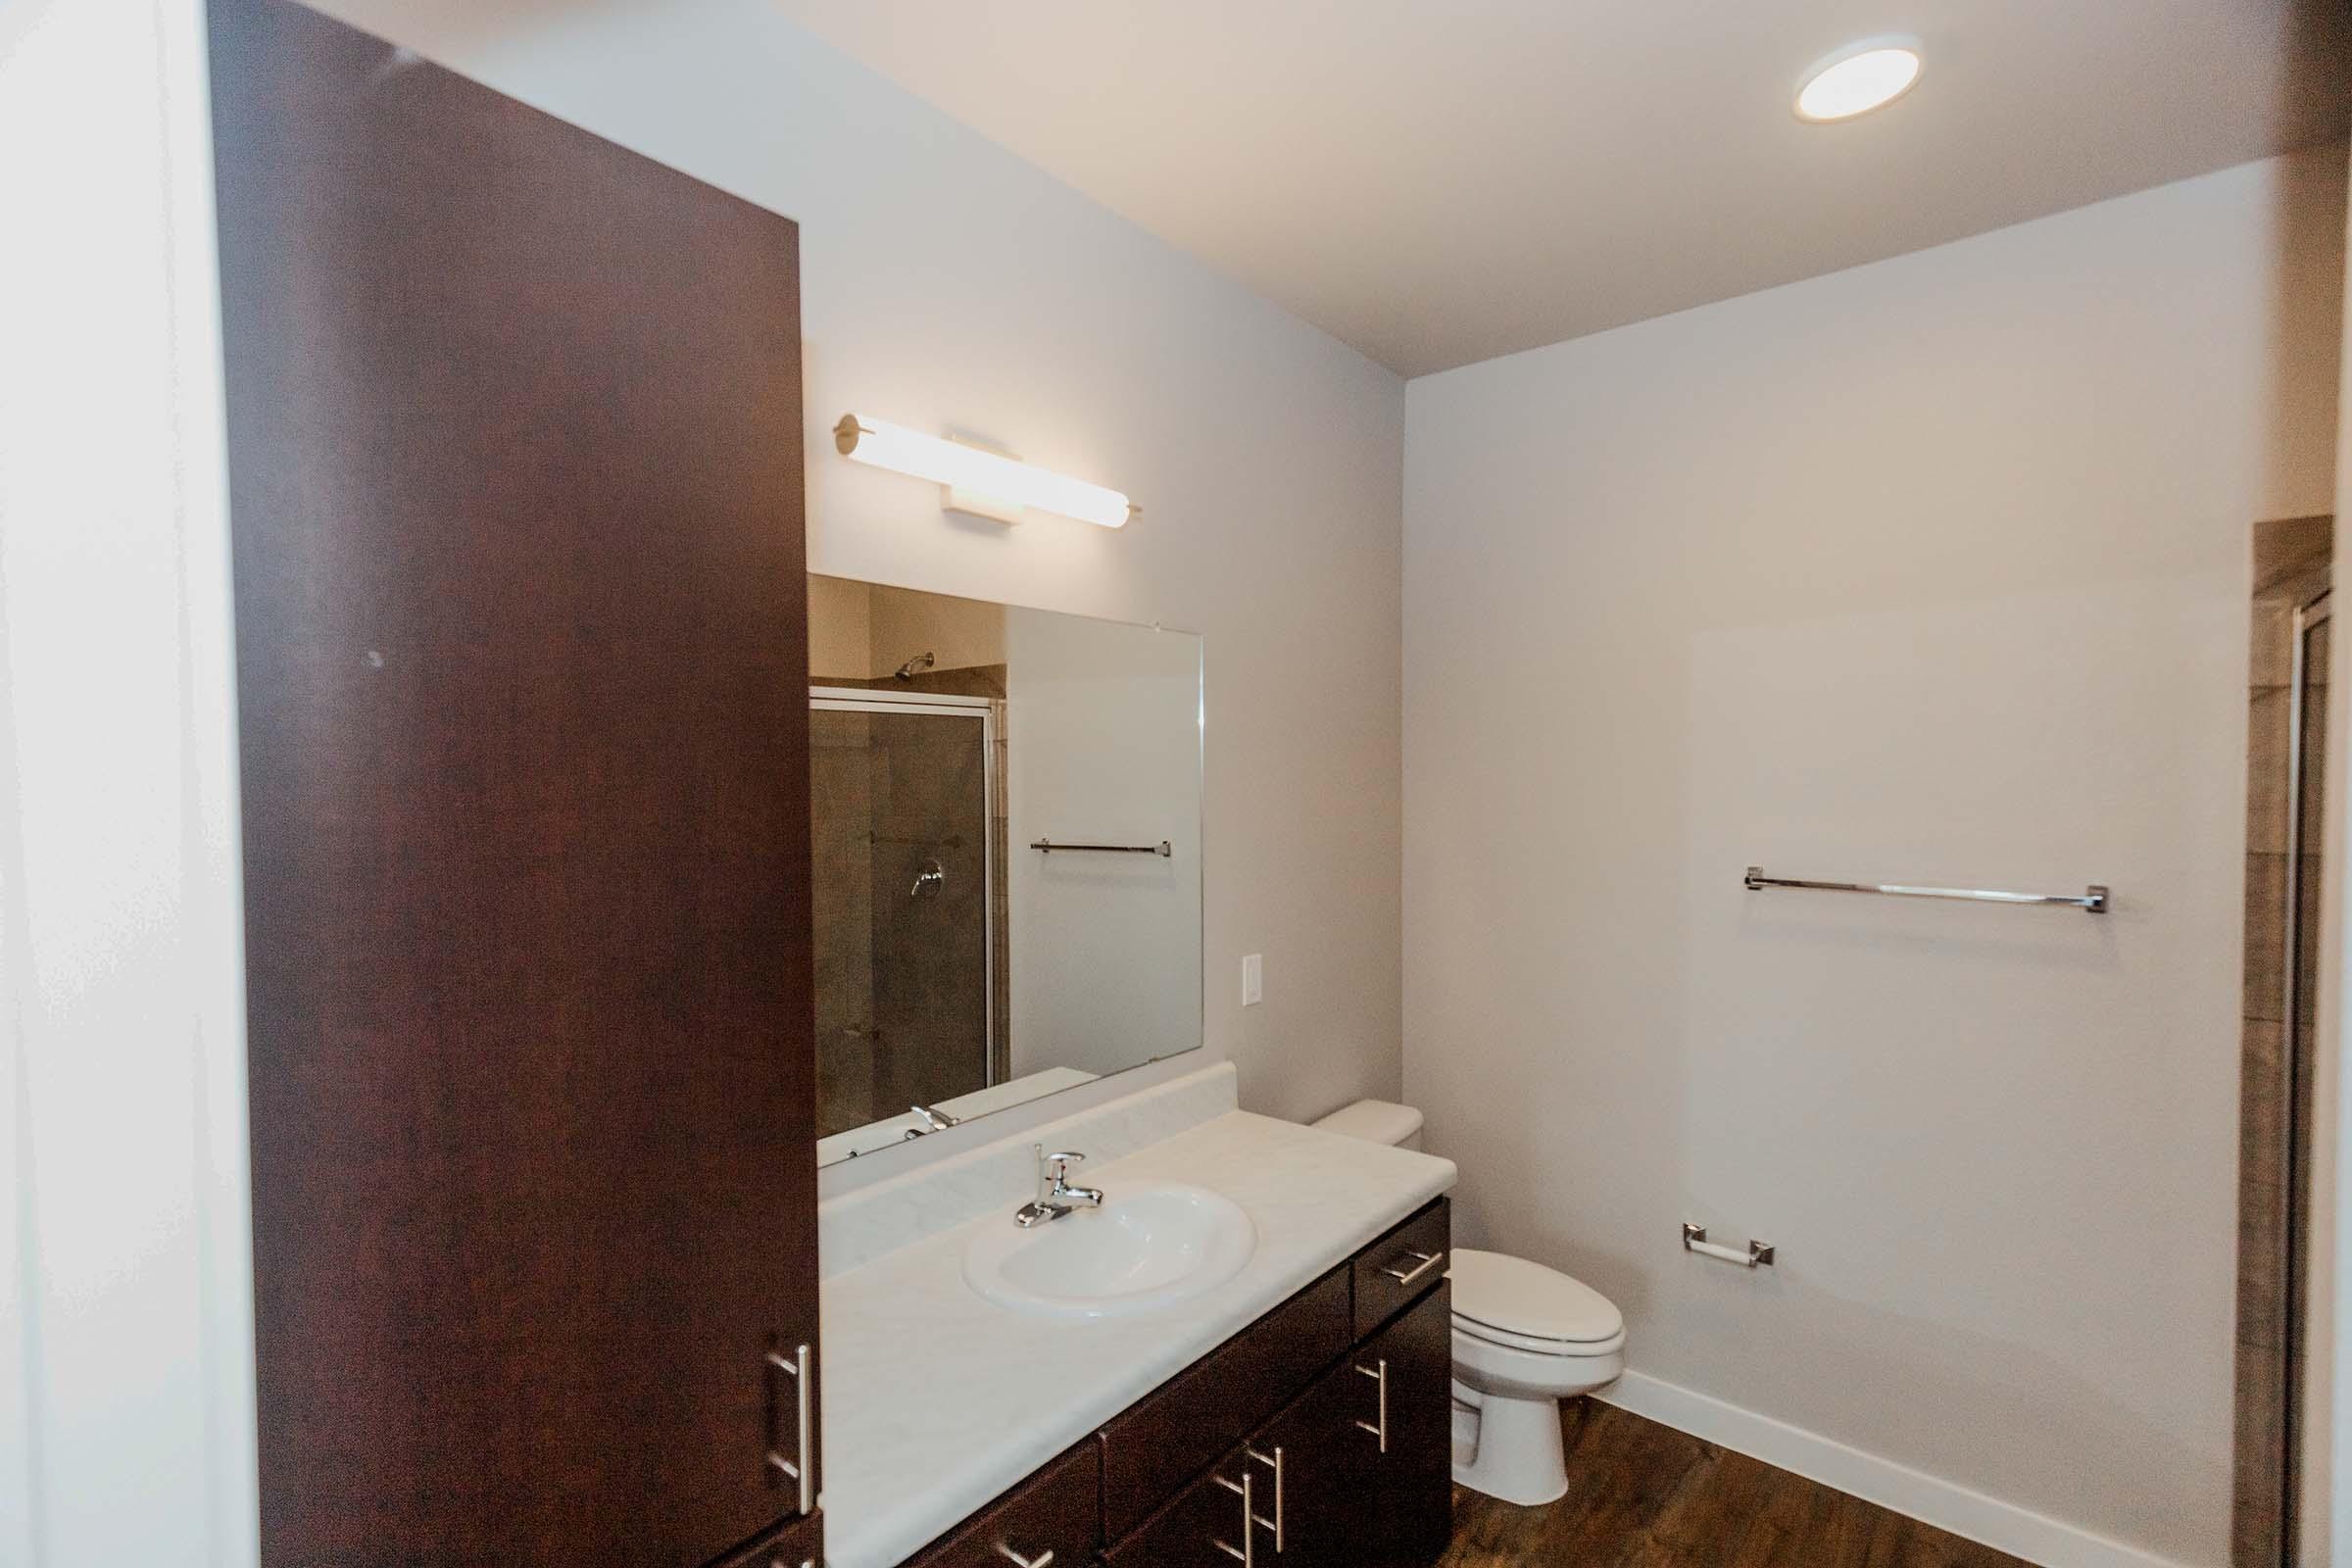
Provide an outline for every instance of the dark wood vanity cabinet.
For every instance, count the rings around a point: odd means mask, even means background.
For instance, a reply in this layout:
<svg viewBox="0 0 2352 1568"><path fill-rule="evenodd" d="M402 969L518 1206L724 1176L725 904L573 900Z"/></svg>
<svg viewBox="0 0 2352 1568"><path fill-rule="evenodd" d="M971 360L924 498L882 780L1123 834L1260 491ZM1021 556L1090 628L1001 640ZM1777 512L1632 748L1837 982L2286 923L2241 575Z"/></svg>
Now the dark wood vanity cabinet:
<svg viewBox="0 0 2352 1568"><path fill-rule="evenodd" d="M262 1564L693 1567L822 1560L799 1469L815 1478L817 1301L798 253L794 224L284 0L215 0L210 8L240 714Z"/></svg>
<svg viewBox="0 0 2352 1568"><path fill-rule="evenodd" d="M1443 1262L1449 1249L1449 1207L1443 1198L1419 1211L1115 1418L1087 1444L1011 1492L914 1559L908 1568L1000 1568L1051 1548L1057 1566L1085 1560L1056 1542L1101 1539L1106 1568L1229 1568L1237 1562L1286 1568L1425 1568L1444 1552L1450 1533L1450 1308ZM1064 1533L1054 1539L1025 1525L1051 1494ZM1100 1450L1100 1511L1079 1482Z"/></svg>

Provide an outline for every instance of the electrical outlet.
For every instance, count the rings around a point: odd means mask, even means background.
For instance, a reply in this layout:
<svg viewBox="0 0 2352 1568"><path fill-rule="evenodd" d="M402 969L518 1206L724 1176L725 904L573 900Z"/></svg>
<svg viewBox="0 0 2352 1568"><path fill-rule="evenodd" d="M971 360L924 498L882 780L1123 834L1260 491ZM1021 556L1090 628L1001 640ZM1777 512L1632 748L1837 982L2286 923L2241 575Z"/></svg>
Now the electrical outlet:
<svg viewBox="0 0 2352 1568"><path fill-rule="evenodd" d="M1263 999L1262 966L1262 955L1251 954L1242 958L1242 1004L1246 1006L1259 1004Z"/></svg>

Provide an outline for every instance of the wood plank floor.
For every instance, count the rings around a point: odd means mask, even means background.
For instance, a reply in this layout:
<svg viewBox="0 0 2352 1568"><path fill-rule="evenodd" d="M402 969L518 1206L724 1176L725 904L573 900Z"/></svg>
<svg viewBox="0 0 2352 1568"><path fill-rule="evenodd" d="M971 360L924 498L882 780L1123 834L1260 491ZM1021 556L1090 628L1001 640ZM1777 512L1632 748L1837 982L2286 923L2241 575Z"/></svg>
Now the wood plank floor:
<svg viewBox="0 0 2352 1568"><path fill-rule="evenodd" d="M1454 1538L1439 1568L1500 1568L1540 1564L1570 1568L2028 1568L2020 1560L1608 1405L1581 1398L1563 1405L1571 1490L1560 1501L1539 1508L1519 1508L1459 1487L1454 1492Z"/></svg>

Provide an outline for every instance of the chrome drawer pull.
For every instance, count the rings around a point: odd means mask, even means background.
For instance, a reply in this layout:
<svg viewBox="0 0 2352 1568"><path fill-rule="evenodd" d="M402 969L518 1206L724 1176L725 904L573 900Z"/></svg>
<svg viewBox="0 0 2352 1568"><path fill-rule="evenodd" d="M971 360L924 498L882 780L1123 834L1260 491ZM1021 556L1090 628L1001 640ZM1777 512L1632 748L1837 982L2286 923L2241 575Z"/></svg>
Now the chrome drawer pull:
<svg viewBox="0 0 2352 1568"><path fill-rule="evenodd" d="M1428 1254L1408 1250L1406 1255L1414 1259L1418 1265L1408 1272L1399 1267L1393 1265L1384 1267L1380 1272L1397 1281L1401 1285L1409 1285L1443 1261L1445 1255L1444 1251Z"/></svg>
<svg viewBox="0 0 2352 1568"><path fill-rule="evenodd" d="M773 1449L767 1453L767 1465L797 1483L797 1511L804 1516L814 1509L814 1472L809 1459L812 1393L809 1372L810 1348L804 1343L789 1359L778 1350L766 1351L767 1365L794 1377L796 1386L797 1429L797 1457L791 1460Z"/></svg>
<svg viewBox="0 0 2352 1568"><path fill-rule="evenodd" d="M1002 1557L1016 1565L1016 1568L1050 1568L1054 1561L1054 1552L1049 1549L1034 1558L1025 1557L1004 1543L997 1543L994 1549Z"/></svg>
<svg viewBox="0 0 2352 1568"><path fill-rule="evenodd" d="M1252 1447L1245 1450L1250 1460L1270 1466L1274 1475L1274 1516L1271 1521L1256 1516L1255 1523L1273 1531L1275 1549L1279 1555L1285 1548L1285 1461L1283 1447L1275 1446L1270 1456Z"/></svg>
<svg viewBox="0 0 2352 1568"><path fill-rule="evenodd" d="M1239 1484L1221 1476L1213 1478L1217 1485L1240 1495L1242 1499L1243 1519L1243 1544L1238 1548L1218 1539L1212 1542L1219 1551L1243 1564L1245 1568L1254 1568L1253 1548L1255 1514L1253 1495L1253 1475L1246 1470L1243 1479Z"/></svg>
<svg viewBox="0 0 2352 1568"><path fill-rule="evenodd" d="M1385 1455L1388 1451L1388 1364L1384 1357L1377 1362L1377 1369L1360 1365L1355 1368L1360 1374L1375 1379L1378 1385L1378 1425L1359 1420L1354 1423L1357 1428L1376 1436L1379 1446L1379 1452Z"/></svg>

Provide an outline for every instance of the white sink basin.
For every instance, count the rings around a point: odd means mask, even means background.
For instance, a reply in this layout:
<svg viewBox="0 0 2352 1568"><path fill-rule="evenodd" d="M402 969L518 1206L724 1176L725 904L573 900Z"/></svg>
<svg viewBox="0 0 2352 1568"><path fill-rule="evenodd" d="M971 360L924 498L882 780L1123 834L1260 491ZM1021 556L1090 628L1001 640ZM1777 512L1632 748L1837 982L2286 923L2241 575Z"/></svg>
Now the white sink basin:
<svg viewBox="0 0 2352 1568"><path fill-rule="evenodd" d="M1090 1318L1146 1312L1197 1297L1232 1279L1255 1252L1256 1230L1246 1212L1221 1194L1186 1184L1158 1183L1113 1190L1100 1209L1081 1209L1025 1231L1007 1215L983 1227L965 1250L963 1279L983 1298L1013 1310L1054 1317Z"/></svg>

